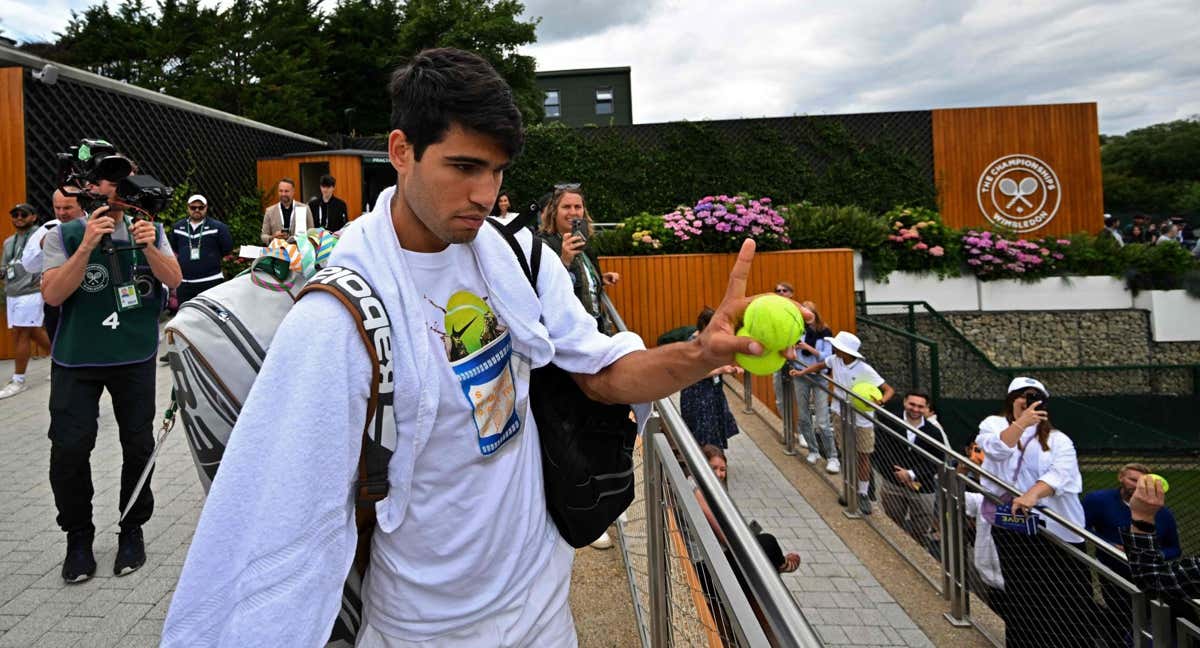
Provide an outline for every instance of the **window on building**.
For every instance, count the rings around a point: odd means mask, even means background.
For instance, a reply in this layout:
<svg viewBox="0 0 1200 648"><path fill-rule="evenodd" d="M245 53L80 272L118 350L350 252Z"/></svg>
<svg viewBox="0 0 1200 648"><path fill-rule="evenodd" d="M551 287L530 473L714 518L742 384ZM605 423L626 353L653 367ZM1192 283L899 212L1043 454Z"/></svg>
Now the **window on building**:
<svg viewBox="0 0 1200 648"><path fill-rule="evenodd" d="M559 90L550 90L545 93L544 106L545 117L550 118L557 118L561 116Z"/></svg>
<svg viewBox="0 0 1200 648"><path fill-rule="evenodd" d="M611 87L605 88L598 88L595 93L595 110L597 115L607 115L613 113L613 91Z"/></svg>

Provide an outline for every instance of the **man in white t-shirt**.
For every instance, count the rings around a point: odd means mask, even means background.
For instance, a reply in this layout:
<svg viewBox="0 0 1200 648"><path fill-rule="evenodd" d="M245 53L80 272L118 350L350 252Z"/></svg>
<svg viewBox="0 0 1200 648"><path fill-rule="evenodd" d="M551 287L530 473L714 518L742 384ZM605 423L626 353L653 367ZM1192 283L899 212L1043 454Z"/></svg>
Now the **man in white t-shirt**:
<svg viewBox="0 0 1200 648"><path fill-rule="evenodd" d="M396 449L389 464L388 497L376 506L378 517L365 584L359 646L573 646L577 642L567 598L573 554L546 512L537 427L529 408L529 370L550 361L570 373L593 399L614 403L644 403L673 393L732 361L735 351L761 355L761 344L733 334L748 301L744 296L754 244L746 241L732 272L729 288L709 327L693 341L646 350L635 334L602 335L574 295L569 275L560 264L542 263L534 295L505 241L485 221L510 162L523 146L521 119L508 86L484 60L465 51L439 49L422 52L394 74L390 88L393 105L388 151L398 182L380 195L375 209L346 231L330 263L354 269L370 282L391 319L395 385ZM332 296L317 293L300 300L281 325L240 415L205 506L164 627L163 646L255 645L320 646L338 615L342 585L353 559L356 537L352 494L372 364L347 310ZM281 385L289 406L280 408ZM521 245L535 244L525 233Z"/></svg>
<svg viewBox="0 0 1200 648"><path fill-rule="evenodd" d="M861 383L867 383L878 388L883 396L875 403L882 406L894 396L894 390L864 358L860 352L861 340L849 331L841 331L835 337L827 338L834 350L834 354L826 358L825 362L814 364L802 370L792 370L792 375L800 376L828 369L831 373L831 380L835 384L837 397L831 403L831 416L834 429L841 430L844 416L840 399L850 399L846 392ZM857 488L860 513L871 514L872 505L868 495L870 487L870 459L875 447L874 411L864 413L855 411L849 416L855 431L855 447L857 455Z"/></svg>

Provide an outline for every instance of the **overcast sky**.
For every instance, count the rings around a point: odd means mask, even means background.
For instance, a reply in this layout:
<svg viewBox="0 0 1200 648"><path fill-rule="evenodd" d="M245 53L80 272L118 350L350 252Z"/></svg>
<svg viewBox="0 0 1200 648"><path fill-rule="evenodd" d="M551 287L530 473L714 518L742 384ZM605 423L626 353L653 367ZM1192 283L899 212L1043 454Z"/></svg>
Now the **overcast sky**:
<svg viewBox="0 0 1200 648"><path fill-rule="evenodd" d="M965 1L882 0L877 2L752 0L526 0L527 17L541 16L537 44L524 51L537 59L538 69L631 66L634 122L884 111L950 107L1093 101L1098 102L1101 132L1114 134L1154 123L1200 114L1200 0L1008 0ZM11 38L49 37L64 26L71 10L91 3L77 0L0 0L0 25Z"/></svg>

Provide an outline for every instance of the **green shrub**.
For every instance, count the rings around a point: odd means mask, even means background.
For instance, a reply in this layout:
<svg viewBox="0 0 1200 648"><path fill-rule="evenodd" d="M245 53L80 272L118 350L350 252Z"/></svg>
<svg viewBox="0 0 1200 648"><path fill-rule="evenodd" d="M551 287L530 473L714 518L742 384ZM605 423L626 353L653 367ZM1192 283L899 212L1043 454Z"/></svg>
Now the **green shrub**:
<svg viewBox="0 0 1200 648"><path fill-rule="evenodd" d="M614 228L597 231L593 236L590 244L599 255L616 256L663 254L679 252L679 245L673 233L666 228L663 217L644 212L638 215L627 219Z"/></svg>
<svg viewBox="0 0 1200 648"><path fill-rule="evenodd" d="M1120 257L1130 289L1135 292L1148 289L1159 290L1179 289L1183 286L1183 277L1198 267L1197 259L1182 246L1173 241L1153 245L1139 244L1129 244L1120 249Z"/></svg>

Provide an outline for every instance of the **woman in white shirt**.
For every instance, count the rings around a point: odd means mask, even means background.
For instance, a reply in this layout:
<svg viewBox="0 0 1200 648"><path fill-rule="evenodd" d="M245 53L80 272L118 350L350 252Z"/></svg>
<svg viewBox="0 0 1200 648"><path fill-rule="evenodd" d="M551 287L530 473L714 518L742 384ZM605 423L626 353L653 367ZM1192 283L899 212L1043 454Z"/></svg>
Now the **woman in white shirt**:
<svg viewBox="0 0 1200 648"><path fill-rule="evenodd" d="M1042 516L1045 523L1033 536L992 524L990 533L998 554L1007 602L1006 645L1010 647L1046 647L1092 646L1091 634L1101 618L1091 598L1090 575L1087 566L1046 537L1050 535L1083 549L1083 538L1068 527ZM983 480L984 488L1011 504L1014 513L1039 508L1050 509L1080 529L1085 525L1083 508L1078 498L1083 486L1073 443L1067 435L1053 427L1044 406L1049 396L1045 386L1035 379L1022 377L1011 382L1002 414L982 420L976 441L985 454L983 468L1014 486L1022 493L1016 497L990 480ZM986 517L995 517L992 502L985 502L982 508Z"/></svg>

